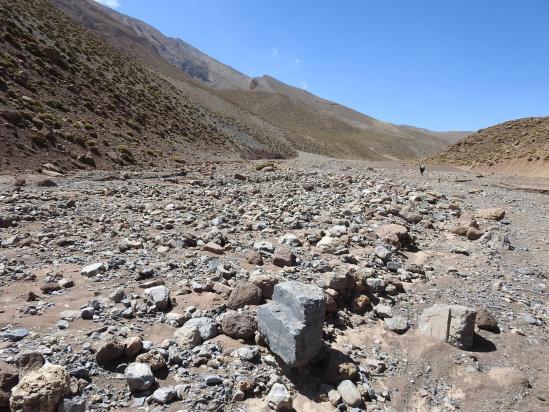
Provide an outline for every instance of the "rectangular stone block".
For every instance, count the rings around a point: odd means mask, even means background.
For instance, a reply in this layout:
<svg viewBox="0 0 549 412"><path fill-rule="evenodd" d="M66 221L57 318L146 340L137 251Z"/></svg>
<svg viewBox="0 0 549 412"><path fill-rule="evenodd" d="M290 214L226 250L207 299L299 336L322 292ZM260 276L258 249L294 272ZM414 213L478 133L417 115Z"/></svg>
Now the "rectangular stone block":
<svg viewBox="0 0 549 412"><path fill-rule="evenodd" d="M276 285L273 295L273 301L267 304L259 306L257 310L258 329L271 351L280 357L283 362L292 367L300 367L311 361L321 348L325 306L325 300L322 290L314 285L309 285L291 281Z"/></svg>
<svg viewBox="0 0 549 412"><path fill-rule="evenodd" d="M459 305L452 305L436 304L431 307L424 310L419 319L419 331L423 334L432 336L459 348L464 349L469 349L473 346L476 311L472 309Z"/></svg>
<svg viewBox="0 0 549 412"><path fill-rule="evenodd" d="M275 286L272 300L278 302L287 307L295 318L307 325L316 324L324 321L325 303L324 293L317 285L307 284L295 281L286 281Z"/></svg>

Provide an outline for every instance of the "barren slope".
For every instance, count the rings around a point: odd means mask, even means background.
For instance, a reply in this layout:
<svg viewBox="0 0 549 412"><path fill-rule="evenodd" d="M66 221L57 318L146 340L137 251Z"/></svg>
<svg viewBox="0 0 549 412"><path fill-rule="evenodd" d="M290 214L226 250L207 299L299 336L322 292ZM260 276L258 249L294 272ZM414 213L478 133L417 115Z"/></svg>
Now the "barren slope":
<svg viewBox="0 0 549 412"><path fill-rule="evenodd" d="M514 120L480 130L454 145L446 151L428 158L432 163L463 165L478 168L490 169L541 176L549 174L549 117L533 117Z"/></svg>
<svg viewBox="0 0 549 412"><path fill-rule="evenodd" d="M2 146L1 163L7 166L36 166L44 162L58 161L69 167L95 164L102 166L136 163L159 165L199 157L259 157L263 155L278 157L291 155L295 153L284 140L284 132L252 116L238 116L230 111L213 111L195 99L191 93L186 93L126 56L75 23L45 1L5 0L0 11L0 40L1 44L0 69L0 137ZM187 85L188 90L195 86Z"/></svg>
<svg viewBox="0 0 549 412"><path fill-rule="evenodd" d="M300 150L338 157L376 159L409 159L420 158L447 147L450 135L442 133L383 122L333 102L320 98L301 89L290 86L268 76L253 79L214 59L180 40L167 37L154 28L139 20L126 16L88 0L49 0L55 5L75 19L130 55L139 58L148 66L176 79L180 78L174 68L204 85L219 90L211 92L221 96L240 107L242 113L252 113L265 119L276 127L288 130L293 147ZM202 104L208 105L211 98L211 93ZM451 137L463 136L459 133L452 132ZM220 102L214 102L216 106L224 105ZM168 68L163 62L172 63Z"/></svg>

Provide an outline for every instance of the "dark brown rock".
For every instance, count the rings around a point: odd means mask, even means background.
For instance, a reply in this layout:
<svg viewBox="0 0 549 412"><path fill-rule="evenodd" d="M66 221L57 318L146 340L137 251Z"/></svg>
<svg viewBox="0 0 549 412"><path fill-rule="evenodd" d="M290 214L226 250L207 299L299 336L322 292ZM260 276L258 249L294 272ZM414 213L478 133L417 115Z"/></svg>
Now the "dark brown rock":
<svg viewBox="0 0 549 412"><path fill-rule="evenodd" d="M228 308L235 310L243 307L246 305L258 305L261 301L262 296L261 289L253 283L249 282L242 282L237 284L229 297L227 304Z"/></svg>
<svg viewBox="0 0 549 412"><path fill-rule="evenodd" d="M11 394L11 389L16 386L19 380L18 375L17 369L13 366L0 360L0 409L9 407L9 401Z"/></svg>
<svg viewBox="0 0 549 412"><path fill-rule="evenodd" d="M276 251L274 255L273 262L274 265L280 267L293 266L295 263L295 256L289 248L285 247L279 247Z"/></svg>
<svg viewBox="0 0 549 412"><path fill-rule="evenodd" d="M99 365L107 365L122 356L125 348L124 344L115 340L109 340L109 341L102 343L98 346L96 356L96 360Z"/></svg>
<svg viewBox="0 0 549 412"><path fill-rule="evenodd" d="M477 312L476 320L476 324L479 329L486 330L495 333L499 333L500 331L499 327L496 320L492 314L488 309L484 308L480 308Z"/></svg>
<svg viewBox="0 0 549 412"><path fill-rule="evenodd" d="M249 339L254 337L257 326L255 318L248 314L234 312L230 312L224 316L221 324L223 333L228 336L237 339Z"/></svg>

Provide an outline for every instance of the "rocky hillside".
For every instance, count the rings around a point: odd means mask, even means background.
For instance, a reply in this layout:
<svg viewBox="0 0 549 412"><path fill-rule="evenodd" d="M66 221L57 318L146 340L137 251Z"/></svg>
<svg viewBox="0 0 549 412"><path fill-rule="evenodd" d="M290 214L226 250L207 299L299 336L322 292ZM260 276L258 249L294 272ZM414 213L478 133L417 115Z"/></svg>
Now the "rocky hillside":
<svg viewBox="0 0 549 412"><path fill-rule="evenodd" d="M152 166L181 162L187 159L219 157L285 157L296 153L285 141L285 132L248 113L240 114L237 108L231 110L227 102L221 110L213 110L195 99L192 84L179 88L125 55L74 22L44 0L5 0L0 9L0 139L3 149L0 156L0 166L25 167L55 162L64 167L84 167L138 164Z"/></svg>
<svg viewBox="0 0 549 412"><path fill-rule="evenodd" d="M480 130L454 145L444 152L433 156L429 159L433 162L442 164L447 163L470 166L494 166L500 163L521 160L529 162L544 162L549 161L549 117L533 117L510 121L495 126Z"/></svg>
<svg viewBox="0 0 549 412"><path fill-rule="evenodd" d="M287 85L269 76L263 76L252 81L250 90L224 90L219 92L233 103L275 124L303 137L302 141L294 143L299 150L313 151L307 146L312 143L322 148L317 153L344 158L363 158L373 160L415 159L424 157L431 153L443 150L448 146L447 142L433 135L415 131L411 133L401 127L381 121L338 104L318 97L298 88Z"/></svg>
<svg viewBox="0 0 549 412"><path fill-rule="evenodd" d="M375 160L411 159L420 158L446 148L450 139L462 138L467 132L438 133L423 129L395 125L378 120L333 102L320 98L301 89L290 86L268 76L251 78L220 62L180 40L167 37L154 28L141 21L129 17L89 0L49 0L78 22L92 30L126 53L141 60L144 64L171 77L177 77L174 68L201 84L219 90L213 93L226 99L244 111L252 113L289 132L293 147L297 149L331 156L349 158L363 158ZM161 60L172 65L167 67Z"/></svg>

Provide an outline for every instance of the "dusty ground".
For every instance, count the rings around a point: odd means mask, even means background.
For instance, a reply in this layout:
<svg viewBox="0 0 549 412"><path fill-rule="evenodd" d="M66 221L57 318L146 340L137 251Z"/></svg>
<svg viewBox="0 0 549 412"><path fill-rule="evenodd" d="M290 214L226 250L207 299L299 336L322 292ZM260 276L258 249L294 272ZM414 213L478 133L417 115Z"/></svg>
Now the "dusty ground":
<svg viewBox="0 0 549 412"><path fill-rule="evenodd" d="M302 157L298 160L277 162L274 171L256 171L254 162L185 165L186 174L165 172L127 173L87 172L56 178L57 187L36 187L45 176L0 175L0 216L13 216L17 223L0 231L0 332L24 327L31 333L18 343L0 337L0 359L12 363L18 352L33 349L41 350L47 360L70 368L80 365L91 371L88 384L80 393L92 410L138 410L121 374L96 366L93 353L82 348L86 342L94 347L110 336L138 336L163 349L177 328L165 322L164 314L153 311L138 314L144 286L150 281L162 281L171 291L174 312L183 313L190 305L218 322L225 309L226 295L216 290L202 291L191 282L224 284L229 288L258 272L313 283L321 275L315 268L319 261L327 263L333 272L358 271L371 266L384 277L392 275L372 260L372 248L377 242L371 228L391 222L407 225L417 245L395 255L405 268L415 265L424 269L426 277L403 281L401 294L372 296L393 307L393 312L408 318L411 328L401 336L387 329L371 308L364 314L353 313L348 307L340 307L337 313L327 314L325 343L349 357L376 392L363 408L369 410L543 411L549 408L549 362L547 284L549 261L549 180L476 174L440 166L420 177L414 166L403 164L351 162ZM202 344L219 346L221 354L211 355L217 363L196 361L196 352L188 353L189 364L171 364L165 374L157 376L160 387L180 382L191 386L186 399L164 406L147 406L151 410L268 410L264 399L272 376L277 376L294 394L294 408L299 411L335 410L323 394L322 374L327 366L321 363L315 369L289 373L267 361L268 349L260 346L260 360L254 364L233 358L232 350L255 342L236 340L222 334ZM418 333L416 324L421 310L435 303L454 303L476 308L486 308L495 316L501 333L478 330L474 348L467 352ZM448 228L459 220L455 210L464 215L486 207L498 207L506 211L503 221L478 220L481 230L506 234L512 250L490 248L484 243L453 234ZM246 256L257 240L271 241L278 249L278 238L288 232L297 235L304 245L292 248L298 260L295 267L280 269L267 256L261 268L247 262ZM347 255L320 254L309 236L339 224L348 226ZM116 315L119 305L109 301L109 294L119 286L137 302L135 316L129 320ZM232 401L231 389L238 376L257 382L244 401ZM75 281L73 287L44 294L40 288L53 275ZM409 205L423 215L422 222L410 224L387 210ZM92 279L80 275L81 267L96 262L108 262L109 271ZM81 319L80 310L95 298L103 303L94 320ZM141 241L142 247L122 253L116 246L123 237ZM226 378L220 388L199 384L208 373ZM221 256L202 251L201 244L213 241L225 246ZM199 245L187 247L179 241L191 233ZM60 326L58 320L69 317L66 311L72 309L74 320ZM154 273L146 280L138 275L147 268ZM26 179L26 186L14 187L15 179ZM35 301L26 302L30 291L39 295ZM254 314L252 305L243 311Z"/></svg>

